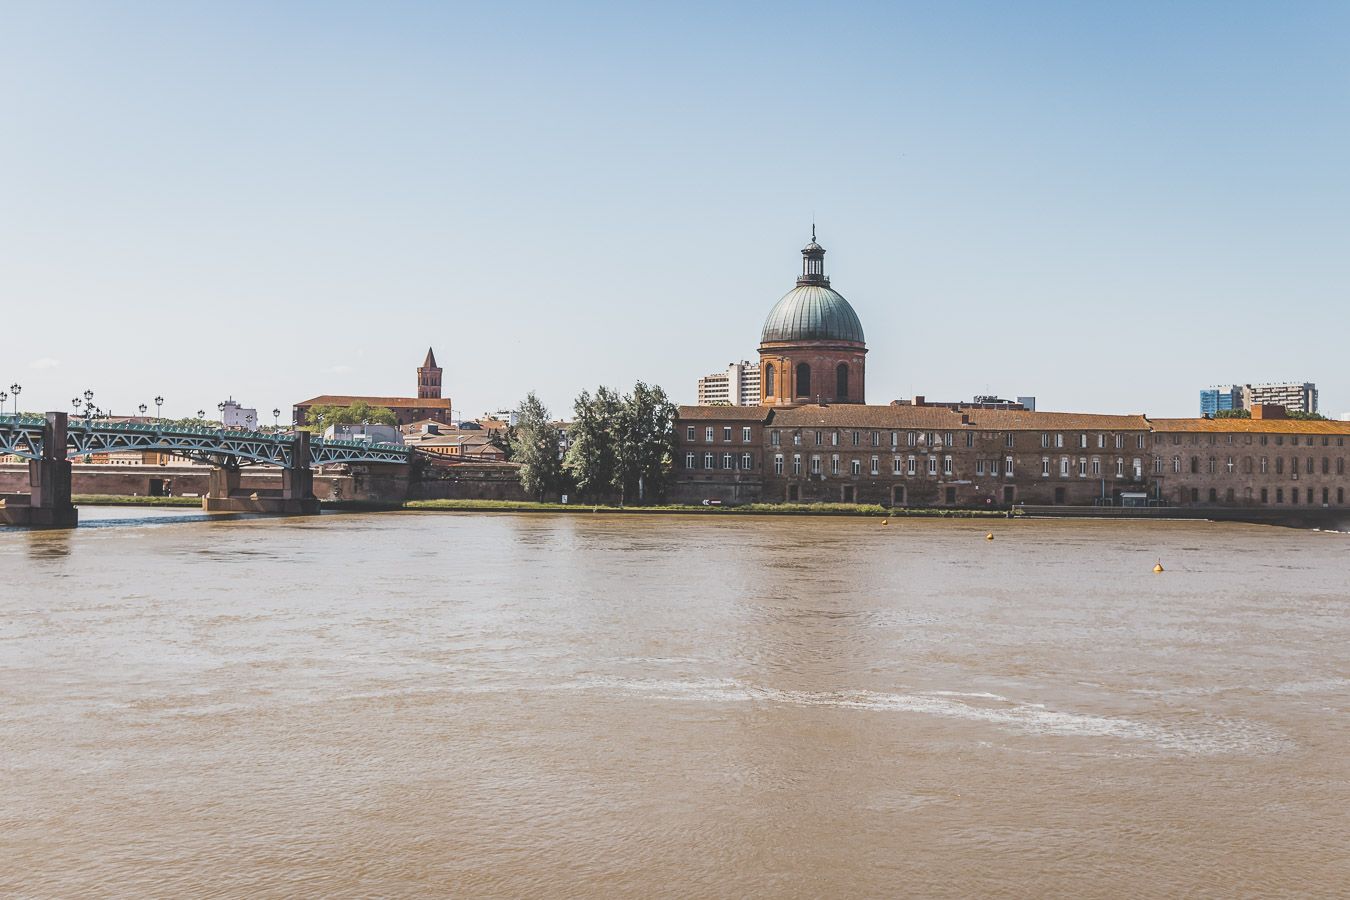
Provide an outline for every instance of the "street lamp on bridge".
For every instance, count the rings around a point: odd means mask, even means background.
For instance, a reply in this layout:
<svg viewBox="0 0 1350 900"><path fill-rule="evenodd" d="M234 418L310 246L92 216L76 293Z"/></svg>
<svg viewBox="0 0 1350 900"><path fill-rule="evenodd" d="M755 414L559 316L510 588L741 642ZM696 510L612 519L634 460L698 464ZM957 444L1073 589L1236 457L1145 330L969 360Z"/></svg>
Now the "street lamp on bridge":
<svg viewBox="0 0 1350 900"><path fill-rule="evenodd" d="M279 417L281 413L280 408L274 408L273 412L274 418L274 431L279 431Z"/></svg>
<svg viewBox="0 0 1350 900"><path fill-rule="evenodd" d="M155 404L156 408L156 419L160 418L160 410L164 399L161 395L157 395L154 399Z"/></svg>
<svg viewBox="0 0 1350 900"><path fill-rule="evenodd" d="M8 393L0 391L0 415L3 415L3 405L8 398ZM16 416L17 414L17 401L16 403Z"/></svg>
<svg viewBox="0 0 1350 900"><path fill-rule="evenodd" d="M141 415L143 418L147 410L148 406L144 403L141 403L138 408Z"/></svg>
<svg viewBox="0 0 1350 900"><path fill-rule="evenodd" d="M13 397L15 405L15 414L17 417L18 411L18 401L19 395L22 389L22 385L15 383L10 386L10 391ZM0 407L0 415L4 410Z"/></svg>

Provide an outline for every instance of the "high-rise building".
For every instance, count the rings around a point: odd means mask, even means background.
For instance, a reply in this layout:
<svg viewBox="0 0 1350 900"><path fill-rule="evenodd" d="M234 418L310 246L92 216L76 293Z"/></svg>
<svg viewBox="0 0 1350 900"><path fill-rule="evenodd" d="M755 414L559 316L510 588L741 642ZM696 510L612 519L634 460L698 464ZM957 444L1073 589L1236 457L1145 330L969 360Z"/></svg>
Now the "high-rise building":
<svg viewBox="0 0 1350 900"><path fill-rule="evenodd" d="M747 361L729 363L726 370L705 376L698 381L698 404L705 406L713 405L758 406L760 399L760 375L758 365Z"/></svg>
<svg viewBox="0 0 1350 900"><path fill-rule="evenodd" d="M1213 417L1218 411L1222 411L1245 408L1244 402L1244 386L1230 384L1208 388L1200 392L1200 412L1203 417Z"/></svg>
<svg viewBox="0 0 1350 900"><path fill-rule="evenodd" d="M1281 383L1273 384L1247 385L1243 404L1248 408L1254 404L1278 404L1284 406L1286 410L1313 413L1318 413L1318 392L1315 383Z"/></svg>
<svg viewBox="0 0 1350 900"><path fill-rule="evenodd" d="M1219 411L1249 409L1255 404L1280 405L1291 411L1314 413L1318 412L1318 392L1315 383L1273 383L1260 385L1236 384L1215 386L1200 392L1201 416L1212 417Z"/></svg>

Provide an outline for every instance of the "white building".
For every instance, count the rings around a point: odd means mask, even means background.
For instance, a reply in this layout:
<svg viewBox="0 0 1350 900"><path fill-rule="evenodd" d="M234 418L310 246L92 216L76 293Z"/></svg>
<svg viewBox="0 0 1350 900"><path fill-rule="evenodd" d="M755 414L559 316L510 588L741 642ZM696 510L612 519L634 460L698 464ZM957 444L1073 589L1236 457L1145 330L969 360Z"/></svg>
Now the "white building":
<svg viewBox="0 0 1350 900"><path fill-rule="evenodd" d="M1314 383L1275 383L1271 384L1247 385L1244 389L1244 405L1248 410L1255 404L1280 404L1288 410L1318 413L1318 391Z"/></svg>
<svg viewBox="0 0 1350 900"><path fill-rule="evenodd" d="M725 371L711 374L698 379L698 405L708 406L713 405L760 406L760 373L758 364L744 361L729 363Z"/></svg>
<svg viewBox="0 0 1350 900"><path fill-rule="evenodd" d="M394 425L353 423L330 425L323 431L323 437L330 440L361 441L368 443L405 444L404 437L399 427Z"/></svg>
<svg viewBox="0 0 1350 900"><path fill-rule="evenodd" d="M223 402L221 422L225 428L239 428L252 431L256 429L258 423L257 410L253 408L244 408L236 401L231 398Z"/></svg>

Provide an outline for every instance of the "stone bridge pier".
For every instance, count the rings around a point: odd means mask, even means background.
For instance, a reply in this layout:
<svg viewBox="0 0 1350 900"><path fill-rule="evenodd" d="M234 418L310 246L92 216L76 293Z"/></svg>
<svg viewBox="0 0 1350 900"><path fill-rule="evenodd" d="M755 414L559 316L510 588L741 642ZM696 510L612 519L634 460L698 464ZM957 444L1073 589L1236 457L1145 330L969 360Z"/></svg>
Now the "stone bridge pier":
<svg viewBox="0 0 1350 900"><path fill-rule="evenodd" d="M4 495L4 505L0 509L0 524L24 525L42 528L72 528L78 524L78 511L72 501L72 477L71 462L66 456L67 429L68 419L65 412L48 412L43 430L41 458L29 461L29 476L30 494Z"/></svg>
<svg viewBox="0 0 1350 900"><path fill-rule="evenodd" d="M241 490L241 469L234 461L213 467L210 477L208 491L202 502L202 510L214 512L246 512L291 515L316 515L319 511L319 502L313 491L313 472L310 460L310 433L299 430L292 440L290 454L291 466L282 471L282 488L247 491Z"/></svg>

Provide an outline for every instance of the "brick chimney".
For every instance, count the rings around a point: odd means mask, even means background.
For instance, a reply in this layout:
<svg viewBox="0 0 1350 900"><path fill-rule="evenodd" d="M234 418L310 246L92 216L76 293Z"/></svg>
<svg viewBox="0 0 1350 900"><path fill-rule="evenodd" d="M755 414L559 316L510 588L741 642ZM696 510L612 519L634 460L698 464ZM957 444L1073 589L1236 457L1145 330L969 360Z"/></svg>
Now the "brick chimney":
<svg viewBox="0 0 1350 900"><path fill-rule="evenodd" d="M1251 413L1251 419L1287 419L1288 417L1286 408L1282 405L1276 404L1261 404L1252 404Z"/></svg>

